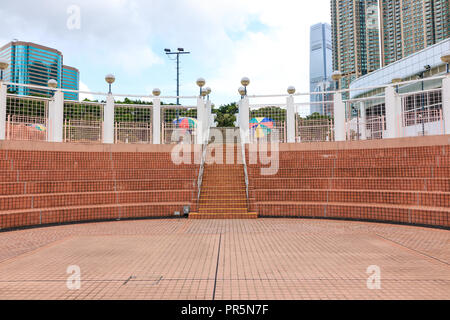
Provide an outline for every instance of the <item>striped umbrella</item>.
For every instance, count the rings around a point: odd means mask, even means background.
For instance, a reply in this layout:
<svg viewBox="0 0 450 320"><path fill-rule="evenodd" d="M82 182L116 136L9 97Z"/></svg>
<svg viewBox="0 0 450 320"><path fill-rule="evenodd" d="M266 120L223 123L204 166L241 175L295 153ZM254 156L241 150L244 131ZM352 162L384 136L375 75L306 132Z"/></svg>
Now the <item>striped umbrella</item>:
<svg viewBox="0 0 450 320"><path fill-rule="evenodd" d="M250 120L250 129L253 129L255 132L256 138L261 138L271 132L274 126L274 122L272 119L268 118L254 118Z"/></svg>
<svg viewBox="0 0 450 320"><path fill-rule="evenodd" d="M37 130L41 132L45 132L46 131L46 127L44 125L38 124L30 124L32 125L28 125L28 126Z"/></svg>
<svg viewBox="0 0 450 320"><path fill-rule="evenodd" d="M181 118L179 118L174 120L173 123L177 125L177 127L182 129L191 130L197 128L197 123L198 123L197 119L185 117Z"/></svg>

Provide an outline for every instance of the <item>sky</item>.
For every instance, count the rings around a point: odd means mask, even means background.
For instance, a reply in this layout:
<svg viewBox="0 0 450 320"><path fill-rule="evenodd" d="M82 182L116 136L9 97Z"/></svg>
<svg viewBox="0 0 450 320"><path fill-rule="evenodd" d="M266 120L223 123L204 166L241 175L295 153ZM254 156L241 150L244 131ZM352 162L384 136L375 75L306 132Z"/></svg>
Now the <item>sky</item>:
<svg viewBox="0 0 450 320"><path fill-rule="evenodd" d="M239 100L240 79L245 76L250 78L249 94L285 94L288 86L293 85L300 92L309 92L309 27L316 23L330 21L330 0L322 0L157 0L17 0L4 2L0 8L0 46L15 39L37 43L60 50L64 56L64 64L79 68L81 77L80 89L95 92L107 92L107 86L104 80L105 75L111 73L117 77L112 91L121 94L150 95L154 87L161 89L162 95L171 96L176 94L176 64L165 55L164 48L175 49L181 47L192 53L181 57L181 95L190 96L198 94L198 88L195 83L198 77L203 77L212 91L211 98L216 105L225 104ZM182 104L195 104L195 101L182 100Z"/></svg>

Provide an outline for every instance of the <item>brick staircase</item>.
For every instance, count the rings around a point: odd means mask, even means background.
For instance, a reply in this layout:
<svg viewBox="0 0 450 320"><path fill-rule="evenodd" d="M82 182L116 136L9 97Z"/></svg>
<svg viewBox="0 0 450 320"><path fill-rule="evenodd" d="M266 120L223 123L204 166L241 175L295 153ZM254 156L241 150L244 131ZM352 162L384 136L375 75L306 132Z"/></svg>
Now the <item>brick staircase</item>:
<svg viewBox="0 0 450 320"><path fill-rule="evenodd" d="M177 165L172 162L170 152L77 152L55 151L33 151L0 149L0 230L29 226L79 222L160 217L174 217L175 212L182 214L184 206L191 206L191 210L197 210L194 181L196 181L199 168L197 164L187 165Z"/></svg>
<svg viewBox="0 0 450 320"><path fill-rule="evenodd" d="M248 164L249 180L249 209L258 212L259 217L298 217L344 219L378 221L433 226L450 227L450 145L437 145L433 146L332 150L280 151L278 163L279 171L273 176L262 176L260 170L266 165L260 164Z"/></svg>
<svg viewBox="0 0 450 320"><path fill-rule="evenodd" d="M257 219L257 213L249 213L248 206L243 163L237 159L240 159L240 145L236 144L230 145L223 145L223 164L213 163L213 155L217 162L214 150L214 146L218 146L213 144L208 146L206 162L203 176L203 180L197 213L192 213L188 216L192 219ZM234 152L233 164L227 164L226 160L229 153Z"/></svg>

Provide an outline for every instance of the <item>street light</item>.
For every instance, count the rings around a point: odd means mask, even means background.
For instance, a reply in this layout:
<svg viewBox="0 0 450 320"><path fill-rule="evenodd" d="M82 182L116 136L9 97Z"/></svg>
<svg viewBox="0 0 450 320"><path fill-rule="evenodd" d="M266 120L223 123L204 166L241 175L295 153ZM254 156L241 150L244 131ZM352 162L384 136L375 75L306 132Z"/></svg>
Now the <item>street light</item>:
<svg viewBox="0 0 450 320"><path fill-rule="evenodd" d="M245 94L243 95L247 95L247 87L250 83L250 79L248 77L244 77L241 79L241 83L244 88L245 92Z"/></svg>
<svg viewBox="0 0 450 320"><path fill-rule="evenodd" d="M56 80L52 79L48 80L48 87L55 89L56 89L58 84Z"/></svg>
<svg viewBox="0 0 450 320"><path fill-rule="evenodd" d="M9 63L8 60L4 59L0 59L0 81L4 80L3 79L3 71L7 69L9 67Z"/></svg>
<svg viewBox="0 0 450 320"><path fill-rule="evenodd" d="M450 51L448 51L442 55L441 57L442 63L443 61L446 65L446 73L449 74L450 72Z"/></svg>
<svg viewBox="0 0 450 320"><path fill-rule="evenodd" d="M109 85L109 94L113 93L112 92L111 87L112 85L115 81L115 76L111 74L109 74L105 76L105 80Z"/></svg>
<svg viewBox="0 0 450 320"><path fill-rule="evenodd" d="M56 89L58 85L58 82L56 80L52 79L51 79L49 80L48 81L48 87L54 89ZM54 96L55 91L52 90L50 95L53 96Z"/></svg>
<svg viewBox="0 0 450 320"><path fill-rule="evenodd" d="M239 94L241 95L241 99L242 99L244 98L246 94L246 90L245 87L241 86L238 90Z"/></svg>
<svg viewBox="0 0 450 320"><path fill-rule="evenodd" d="M181 100L179 99L180 93L180 89L179 91L180 85L180 55L186 54L190 54L190 52L185 52L184 48L178 48L176 52L172 52L171 49L166 49L168 48L164 49L165 53L169 56L172 55L176 55L177 71L177 105L180 105L179 101Z"/></svg>
<svg viewBox="0 0 450 320"><path fill-rule="evenodd" d="M339 83L343 76L341 72L338 70L337 70L333 72L331 78L332 76L332 80L336 82L336 90L339 90Z"/></svg>
<svg viewBox="0 0 450 320"><path fill-rule="evenodd" d="M208 101L209 99L209 95L210 95L212 91L210 87L206 87L205 89L207 93Z"/></svg>
<svg viewBox="0 0 450 320"><path fill-rule="evenodd" d="M287 90L288 94L291 95L295 94L296 90L297 89L293 86L289 86Z"/></svg>
<svg viewBox="0 0 450 320"><path fill-rule="evenodd" d="M206 80L203 78L198 78L196 82L197 86L199 86L200 90L200 97L202 94L202 89L205 85L206 84Z"/></svg>
<svg viewBox="0 0 450 320"><path fill-rule="evenodd" d="M425 97L423 92L424 90L424 84L425 72L430 70L432 68L428 65L426 66L424 66L424 71L423 71L418 74L418 78L421 79L422 79L421 84L421 88L422 92L421 97L421 104L422 104L421 108L421 112L423 112L418 116L421 118L422 126L422 136L425 136L425 124L424 120L425 106Z"/></svg>
<svg viewBox="0 0 450 320"><path fill-rule="evenodd" d="M400 78L394 78L393 80L392 78L392 83L395 84L396 84L396 92L399 93L399 87L398 83L401 83L403 80Z"/></svg>
<svg viewBox="0 0 450 320"><path fill-rule="evenodd" d="M154 88L152 92L153 96L158 97L160 96L161 92L162 91L158 88Z"/></svg>

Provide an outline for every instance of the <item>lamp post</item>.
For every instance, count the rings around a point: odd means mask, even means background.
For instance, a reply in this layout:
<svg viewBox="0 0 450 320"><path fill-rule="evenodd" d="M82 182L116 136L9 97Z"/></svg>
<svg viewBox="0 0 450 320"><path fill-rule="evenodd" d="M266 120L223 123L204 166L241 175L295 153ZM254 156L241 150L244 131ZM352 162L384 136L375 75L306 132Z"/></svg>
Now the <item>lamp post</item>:
<svg viewBox="0 0 450 320"><path fill-rule="evenodd" d="M295 94L296 90L297 89L293 86L289 86L287 90L288 94L291 95Z"/></svg>
<svg viewBox="0 0 450 320"><path fill-rule="evenodd" d="M48 80L48 87L54 89L56 89L58 85L57 81L53 79L49 79L51 80ZM51 92L51 96L54 96L55 91L53 89Z"/></svg>
<svg viewBox="0 0 450 320"><path fill-rule="evenodd" d="M9 66L9 62L5 59L0 59L0 81L3 81L3 71L7 69Z"/></svg>
<svg viewBox="0 0 450 320"><path fill-rule="evenodd" d="M448 51L441 56L441 61L445 63L446 65L446 73L449 74L450 74L450 51Z"/></svg>
<svg viewBox="0 0 450 320"><path fill-rule="evenodd" d="M115 76L111 74L109 74L105 76L105 80L109 85L109 92L107 93L112 94L112 90L111 89L112 85L115 81Z"/></svg>
<svg viewBox="0 0 450 320"><path fill-rule="evenodd" d="M171 55L176 55L177 71L177 105L180 105L179 101L180 89L179 91L180 83L180 71L179 73L180 67L180 55L189 54L190 54L190 52L186 52L185 53L184 48L178 48L176 52L172 52L171 49L166 49L164 50L166 54L166 55L170 56Z"/></svg>
<svg viewBox="0 0 450 320"><path fill-rule="evenodd" d="M246 90L245 87L241 86L238 90L239 94L241 95L241 99L242 99L244 98L246 94Z"/></svg>
<svg viewBox="0 0 450 320"><path fill-rule="evenodd" d="M399 87L398 83L401 83L403 80L400 78L394 78L393 80L392 78L392 83L396 85L396 93L399 93Z"/></svg>
<svg viewBox="0 0 450 320"><path fill-rule="evenodd" d="M210 95L212 91L210 87L206 87L205 89L207 94L207 98L209 101L209 95Z"/></svg>
<svg viewBox="0 0 450 320"><path fill-rule="evenodd" d="M418 74L418 76L421 80L422 78L421 85L421 90L422 92L421 97L421 102L422 106L421 107L421 112L423 112L419 115L421 119L422 125L422 136L425 136L425 123L424 119L425 105L425 96L423 92L424 90L424 82L423 80L425 76L425 72L430 70L432 68L428 65L424 67L425 70Z"/></svg>
<svg viewBox="0 0 450 320"><path fill-rule="evenodd" d="M205 86L206 82L204 78L198 78L196 82L197 86L201 89L200 90L199 96L202 96L202 88Z"/></svg>
<svg viewBox="0 0 450 320"><path fill-rule="evenodd" d="M241 83L244 88L245 92L244 96L245 95L246 97L247 93L247 87L250 83L250 79L248 77L244 77L241 79Z"/></svg>
<svg viewBox="0 0 450 320"><path fill-rule="evenodd" d="M160 96L161 92L162 91L158 88L154 88L156 89L153 89L152 94L153 96L158 97Z"/></svg>
<svg viewBox="0 0 450 320"><path fill-rule="evenodd" d="M341 72L338 70L337 70L333 72L331 78L332 76L332 80L335 81L336 89L338 91L340 86L339 83L343 76Z"/></svg>

